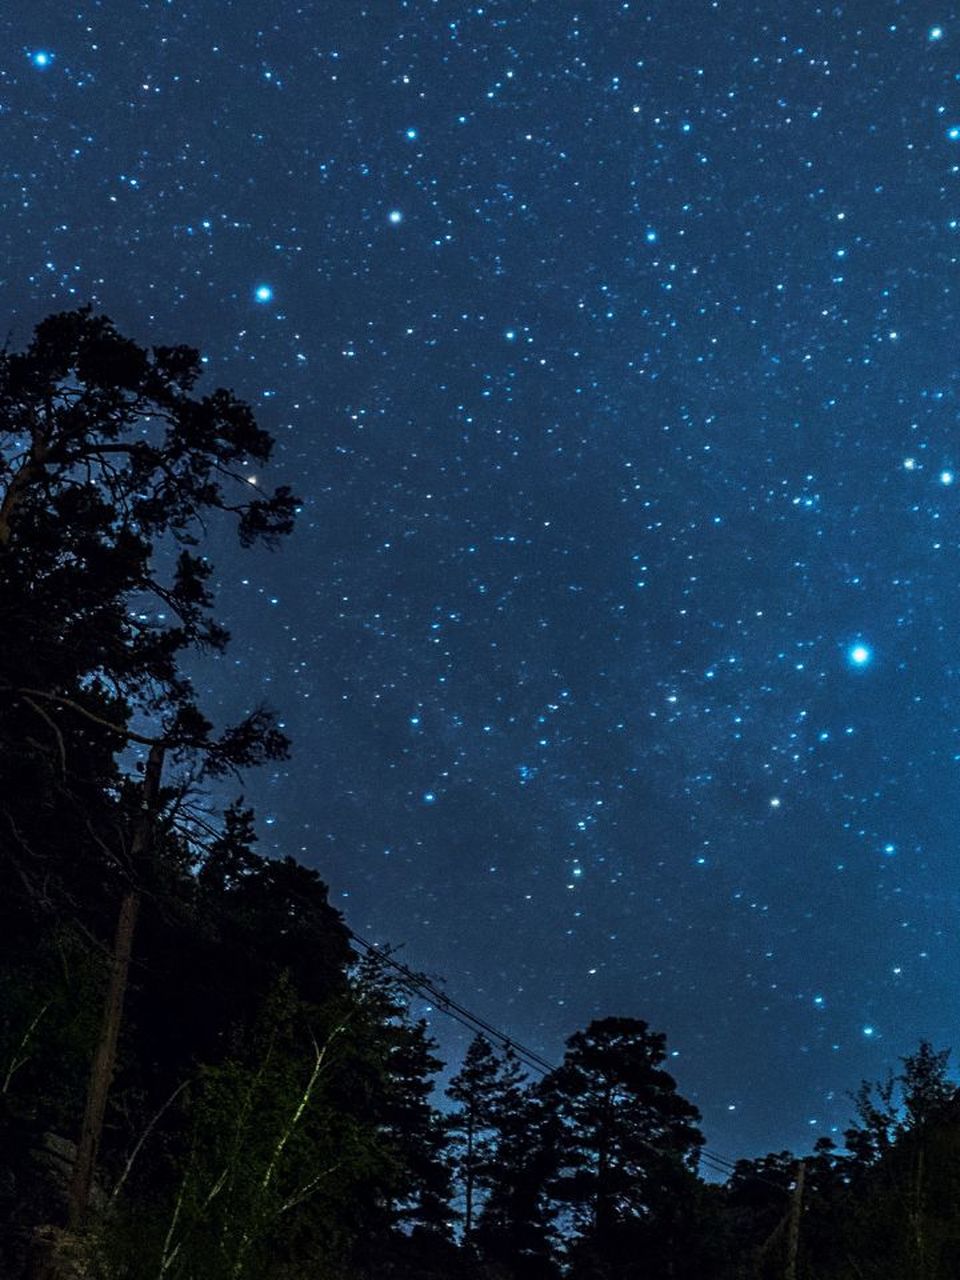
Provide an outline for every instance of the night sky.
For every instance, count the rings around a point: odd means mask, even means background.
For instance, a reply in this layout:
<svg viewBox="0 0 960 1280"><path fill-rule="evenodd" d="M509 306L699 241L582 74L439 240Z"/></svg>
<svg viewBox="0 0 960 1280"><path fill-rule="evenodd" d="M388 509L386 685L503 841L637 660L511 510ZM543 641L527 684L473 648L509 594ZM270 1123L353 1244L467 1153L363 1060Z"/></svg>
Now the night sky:
<svg viewBox="0 0 960 1280"><path fill-rule="evenodd" d="M554 1060L570 1032L607 1013L641 1016L668 1034L679 1087L702 1108L710 1145L732 1156L811 1141L846 1124L859 1079L880 1077L924 1035L957 1048L960 752L960 12L873 0L834 4L613 0L370 0L40 1L4 7L0 61L1 295L15 345L45 313L91 301L140 342L192 342L208 356L206 391L223 383L250 401L280 444L265 485L291 480L304 502L297 534L275 556L214 538L222 616L235 634L228 656L195 668L205 703L218 718L236 717L264 698L279 710L296 747L289 764L248 779L266 850L293 854L320 870L350 925L446 983L455 997ZM447 1056L459 1056L468 1034L436 1014L431 1022Z"/></svg>

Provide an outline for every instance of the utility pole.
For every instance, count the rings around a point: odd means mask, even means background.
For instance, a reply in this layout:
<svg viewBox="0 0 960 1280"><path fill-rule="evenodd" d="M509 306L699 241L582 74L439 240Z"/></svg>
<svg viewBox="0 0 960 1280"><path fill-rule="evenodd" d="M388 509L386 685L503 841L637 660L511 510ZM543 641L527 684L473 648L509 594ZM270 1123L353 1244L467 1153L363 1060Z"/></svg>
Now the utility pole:
<svg viewBox="0 0 960 1280"><path fill-rule="evenodd" d="M95 1172L97 1153L102 1132L108 1095L114 1071L124 998L128 979L133 940L141 895L137 884L144 860L152 848L165 748L160 742L151 746L145 769L139 815L135 826L130 852L133 882L124 894L120 908L98 1043L91 1063L84 1114L68 1196L70 1231L81 1231L86 1221Z"/></svg>
<svg viewBox="0 0 960 1280"><path fill-rule="evenodd" d="M787 1224L787 1241L784 1280L796 1280L799 1244L800 1224L804 1189L805 1167L803 1160L798 1160Z"/></svg>

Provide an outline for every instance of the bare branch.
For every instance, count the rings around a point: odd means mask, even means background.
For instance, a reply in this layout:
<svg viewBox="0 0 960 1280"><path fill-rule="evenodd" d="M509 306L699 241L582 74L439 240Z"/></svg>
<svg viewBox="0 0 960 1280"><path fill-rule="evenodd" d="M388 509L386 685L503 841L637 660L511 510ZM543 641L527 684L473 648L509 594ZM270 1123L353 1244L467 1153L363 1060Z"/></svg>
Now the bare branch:
<svg viewBox="0 0 960 1280"><path fill-rule="evenodd" d="M25 1052L33 1033L51 1006L52 1001L47 1001L38 1012L29 1024L13 1054L0 1091L0 1094L6 1094L16 1071L28 1061L30 1054Z"/></svg>
<svg viewBox="0 0 960 1280"><path fill-rule="evenodd" d="M30 697L24 694L24 699L27 703L45 722L54 734L57 741L61 765L62 776L66 777L67 769L66 752L63 737L59 728L49 715Z"/></svg>
<svg viewBox="0 0 960 1280"><path fill-rule="evenodd" d="M191 1082L189 1078L181 1083L165 1101L146 1126L126 1162L125 1166L110 1195L110 1201L114 1203L130 1173L136 1159L146 1141L164 1114L180 1094Z"/></svg>
<svg viewBox="0 0 960 1280"><path fill-rule="evenodd" d="M160 1280L173 1264L180 1250L182 1241L178 1241L175 1247L171 1251L171 1246L183 1203L187 1174L185 1174L179 1188L170 1223L164 1239L161 1254L159 1276Z"/></svg>
<svg viewBox="0 0 960 1280"><path fill-rule="evenodd" d="M277 1211L277 1217L298 1206L305 1201L324 1179L336 1172L342 1165L344 1161L337 1162L323 1170L291 1196Z"/></svg>

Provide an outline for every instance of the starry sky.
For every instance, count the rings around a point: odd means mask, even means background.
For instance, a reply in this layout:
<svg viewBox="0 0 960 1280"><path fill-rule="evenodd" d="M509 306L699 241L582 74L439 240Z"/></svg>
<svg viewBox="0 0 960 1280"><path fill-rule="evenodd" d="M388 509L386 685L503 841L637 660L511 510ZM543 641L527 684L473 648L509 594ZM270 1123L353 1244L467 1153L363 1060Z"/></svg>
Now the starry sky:
<svg viewBox="0 0 960 1280"><path fill-rule="evenodd" d="M668 1034L679 1087L701 1107L710 1144L731 1156L811 1142L845 1126L858 1080L879 1077L926 1034L939 1046L957 1042L960 890L960 403L960 10L884 0L789 4L740 0L208 0L33 0L0 16L0 273L9 333L18 346L47 312L91 301L137 340L200 345L209 377L249 400L280 444L266 484L290 480L304 499L298 531L280 554L245 553L214 537L222 615L236 637L227 657L196 668L206 706L225 719L268 700L296 743L292 761L249 780L266 850L295 854L321 871L349 924L446 982L453 996L554 1060L570 1032L609 1012L641 1016ZM444 1053L458 1056L468 1035L435 1016Z"/></svg>

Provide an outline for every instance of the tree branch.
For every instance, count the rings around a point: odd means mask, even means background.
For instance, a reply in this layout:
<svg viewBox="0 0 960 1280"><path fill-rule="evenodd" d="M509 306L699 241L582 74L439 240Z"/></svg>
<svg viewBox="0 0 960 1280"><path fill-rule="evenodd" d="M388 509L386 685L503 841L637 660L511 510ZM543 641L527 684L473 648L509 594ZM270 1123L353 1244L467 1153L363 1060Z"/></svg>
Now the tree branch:
<svg viewBox="0 0 960 1280"><path fill-rule="evenodd" d="M168 739L146 736L112 722L92 712L74 700L61 695L53 694L35 689L22 688L8 690L24 697L28 702L32 698L39 698L69 708L94 723L130 741L149 746L171 747L178 744L171 743Z"/></svg>
<svg viewBox="0 0 960 1280"><path fill-rule="evenodd" d="M30 697L24 694L24 699L27 703L45 722L55 735L58 745L62 775L66 777L67 769L66 752L63 737L57 725L47 713Z"/></svg>
<svg viewBox="0 0 960 1280"><path fill-rule="evenodd" d="M14 1052L0 1090L0 1095L8 1092L14 1074L29 1058L29 1054L24 1052L28 1045L31 1037L36 1028L49 1009L52 1002L48 1000L31 1021Z"/></svg>
<svg viewBox="0 0 960 1280"><path fill-rule="evenodd" d="M110 1201L114 1203L131 1171L133 1165L144 1144L164 1114L190 1082L189 1078L180 1083L150 1120L133 1149L126 1163L123 1171L110 1194Z"/></svg>

